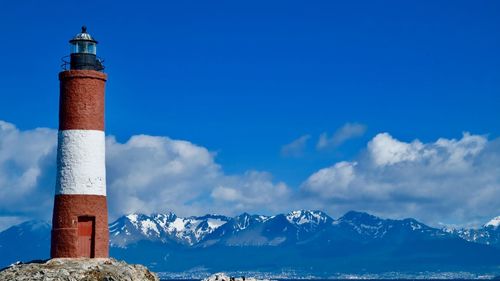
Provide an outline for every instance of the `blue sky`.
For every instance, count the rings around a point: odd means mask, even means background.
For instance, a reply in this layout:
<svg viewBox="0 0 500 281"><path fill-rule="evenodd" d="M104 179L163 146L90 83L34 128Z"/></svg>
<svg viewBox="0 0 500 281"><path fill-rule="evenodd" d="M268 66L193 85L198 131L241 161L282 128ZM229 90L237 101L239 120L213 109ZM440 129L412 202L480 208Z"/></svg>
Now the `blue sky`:
<svg viewBox="0 0 500 281"><path fill-rule="evenodd" d="M314 2L292 1L175 1L87 1L83 2L69 1L3 1L0 5L0 24L2 63L0 70L0 119L14 125L19 132L28 132L39 127L57 129L58 91L57 74L60 70L60 59L69 53L68 41L84 23L99 42L97 54L104 58L109 80L107 84L106 127L108 135L114 135L117 143L125 143L133 135L164 136L176 140L186 140L215 154L213 160L224 175L244 178L247 171L262 171L269 174L274 183L283 182L292 192L306 186L309 177L320 170L342 162L362 162L372 140L386 131L393 139L408 144L417 139L425 145L432 145L440 138L461 141L463 131L487 139L488 144L495 143L500 133L500 64L499 1L320 1ZM465 223L499 214L490 211L449 222ZM31 217L29 211L20 214L0 208L0 215ZM318 148L317 144L322 134L332 141L325 148ZM284 152L283 147L302 137L292 153ZM359 125L358 133L353 135L347 131ZM255 206L249 210L265 212L266 208ZM305 204L296 205L321 208L325 205ZM390 216L376 208L362 208ZM409 212L394 216L421 214Z"/></svg>

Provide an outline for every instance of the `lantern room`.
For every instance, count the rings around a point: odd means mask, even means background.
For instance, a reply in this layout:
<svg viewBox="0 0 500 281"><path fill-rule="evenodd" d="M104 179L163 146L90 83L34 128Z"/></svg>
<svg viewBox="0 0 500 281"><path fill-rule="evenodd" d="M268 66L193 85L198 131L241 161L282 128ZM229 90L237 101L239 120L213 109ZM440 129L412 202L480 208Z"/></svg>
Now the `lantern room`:
<svg viewBox="0 0 500 281"><path fill-rule="evenodd" d="M96 56L96 49L97 41L93 39L91 35L87 32L87 28L84 26L82 26L81 32L77 34L69 41L71 49L70 52L70 69L79 70L93 70L102 71L104 67L101 60Z"/></svg>

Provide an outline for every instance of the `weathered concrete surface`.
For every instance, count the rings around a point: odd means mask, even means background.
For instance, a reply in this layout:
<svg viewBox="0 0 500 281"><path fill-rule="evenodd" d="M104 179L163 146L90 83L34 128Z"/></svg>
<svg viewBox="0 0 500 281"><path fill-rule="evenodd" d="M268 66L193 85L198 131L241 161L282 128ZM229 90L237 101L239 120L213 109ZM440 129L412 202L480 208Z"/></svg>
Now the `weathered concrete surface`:
<svg viewBox="0 0 500 281"><path fill-rule="evenodd" d="M0 280L25 281L31 280L50 281L81 281L133 281L137 280L152 281L159 281L158 277L142 265L131 265L124 262L113 259L88 259L84 258L76 259L66 259L60 258L58 259L52 259L42 263L31 263L14 265L5 269L0 272Z"/></svg>
<svg viewBox="0 0 500 281"><path fill-rule="evenodd" d="M56 194L78 194L99 195L106 196L106 179L105 156L105 132L96 130L63 130L58 132L57 170L56 185Z"/></svg>
<svg viewBox="0 0 500 281"><path fill-rule="evenodd" d="M78 247L78 237L77 233L78 227L78 216L91 216L95 217L95 236L94 257L101 258L107 258L109 255L109 232L108 227L107 204L105 196L91 195L55 195L52 227L51 246L51 257L60 258L74 258L78 257L77 249Z"/></svg>
<svg viewBox="0 0 500 281"><path fill-rule="evenodd" d="M101 72L90 70L70 70L59 73L60 84L60 96L59 119L59 130L73 130L77 129L84 130L97 130L104 131L104 117L105 95L105 82L108 76Z"/></svg>

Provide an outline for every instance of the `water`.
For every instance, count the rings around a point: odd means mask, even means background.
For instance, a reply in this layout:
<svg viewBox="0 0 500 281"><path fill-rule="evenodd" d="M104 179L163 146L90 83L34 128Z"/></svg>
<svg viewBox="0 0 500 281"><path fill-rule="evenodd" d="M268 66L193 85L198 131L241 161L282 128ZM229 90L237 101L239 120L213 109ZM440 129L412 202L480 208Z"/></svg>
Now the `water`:
<svg viewBox="0 0 500 281"><path fill-rule="evenodd" d="M299 279L273 279L271 280L284 281L349 281L358 280L360 279L364 281L420 281L424 280L441 281L466 281L489 280L493 280L489 278L482 279L484 278L472 279L436 279L432 278L426 279L427 278L410 279L365 279L361 278L341 279L312 279L303 278ZM161 279L161 281L200 281L203 279Z"/></svg>

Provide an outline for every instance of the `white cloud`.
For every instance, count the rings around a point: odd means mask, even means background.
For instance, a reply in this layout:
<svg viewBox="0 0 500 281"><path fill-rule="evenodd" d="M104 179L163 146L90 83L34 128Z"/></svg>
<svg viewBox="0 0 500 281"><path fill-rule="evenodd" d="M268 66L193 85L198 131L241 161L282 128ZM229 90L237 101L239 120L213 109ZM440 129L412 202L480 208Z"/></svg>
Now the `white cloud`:
<svg viewBox="0 0 500 281"><path fill-rule="evenodd" d="M355 170L356 162L347 162L343 161L335 164L334 166L324 168L311 175L304 183L304 188L308 191L319 195L323 198L344 197L348 194L344 194L350 191L346 189L355 177Z"/></svg>
<svg viewBox="0 0 500 281"><path fill-rule="evenodd" d="M222 174L219 166L214 162L213 155L206 149L185 141L174 140L164 137L158 137L141 135L131 137L126 143L118 143L114 137L108 137L106 146L107 160L108 190L110 205L110 210L113 215L134 212L143 212L148 213L152 212L174 210L178 212L185 213L192 208L188 202L194 202L214 185Z"/></svg>
<svg viewBox="0 0 500 281"><path fill-rule="evenodd" d="M305 147L306 147L307 143L310 138L310 135L304 135L288 144L284 145L281 150L281 152L282 156L295 157L299 157L303 155Z"/></svg>
<svg viewBox="0 0 500 281"><path fill-rule="evenodd" d="M345 142L350 139L359 137L363 135L366 131L366 126L362 124L356 123L346 123L340 128L336 130L332 137L328 137L328 133L322 133L316 146L318 150L321 150L338 147Z"/></svg>
<svg viewBox="0 0 500 281"><path fill-rule="evenodd" d="M372 158L376 164L381 166L394 164L399 162L406 161L415 161L418 157L422 157L424 146L420 141L416 140L410 143L401 142L395 139L387 133L380 133L368 143L368 149L371 154Z"/></svg>
<svg viewBox="0 0 500 281"><path fill-rule="evenodd" d="M428 161L429 164L437 164L456 167L466 165L468 157L473 157L483 150L487 142L486 138L482 136L472 135L468 133L464 133L463 138L459 140L439 138L435 143L425 145L417 139L410 143L406 143L395 139L387 133L380 133L368 143L368 149L375 164L382 166L396 164L402 162Z"/></svg>
<svg viewBox="0 0 500 281"><path fill-rule="evenodd" d="M57 135L54 130L44 128L22 131L17 128L11 123L0 121L0 213L3 221L16 221L40 211L44 214L44 209L52 210L52 197L54 192L55 174L56 146Z"/></svg>
<svg viewBox="0 0 500 281"><path fill-rule="evenodd" d="M222 180L225 184L215 188L210 195L214 202L213 204L216 209L220 210L224 213L228 213L231 209L237 212L260 212L265 205L266 212L272 212L288 210L291 195L291 191L284 182L273 183L271 174L264 172L252 171L248 171L240 176L227 177Z"/></svg>
<svg viewBox="0 0 500 281"><path fill-rule="evenodd" d="M147 213L173 211L181 215L189 215L209 213L219 213L234 215L240 210L251 211L275 210L276 206L269 203L279 201L288 195L288 187L283 183L274 183L270 174L264 172L250 171L240 175L226 175L215 161L215 155L205 148L186 141L175 140L165 137L140 135L131 137L126 143L118 143L114 137L107 137L106 150L110 211L113 216L134 212L142 212Z"/></svg>
<svg viewBox="0 0 500 281"><path fill-rule="evenodd" d="M235 202L242 199L242 194L235 189L229 187L219 186L212 191L211 196L212 197L217 200L222 200L228 202Z"/></svg>
<svg viewBox="0 0 500 281"><path fill-rule="evenodd" d="M233 215L239 210L252 211L273 209L267 204L274 201L278 201L288 193L288 187L282 183L273 183L271 176L267 173L252 171L247 172L241 175L226 175L215 161L214 155L205 148L186 141L175 140L165 137L140 135L131 137L126 143L118 143L114 137L107 137L107 160L108 186L110 205L110 212L114 216L132 212L145 212L143 213L174 211L181 215L189 215L209 213L221 213Z"/></svg>
<svg viewBox="0 0 500 281"><path fill-rule="evenodd" d="M486 137L464 133L461 139L440 139L432 143L423 143L417 140L410 142L404 142L396 139L387 133L380 133L368 143L366 153L359 156L356 162L341 162L313 174L301 187L301 191L308 196L309 204L318 208L322 208L337 214L353 209L363 210L390 217L415 217L430 223L446 222L462 224L471 221L483 220L498 215L500 206L500 139L488 141Z"/></svg>

